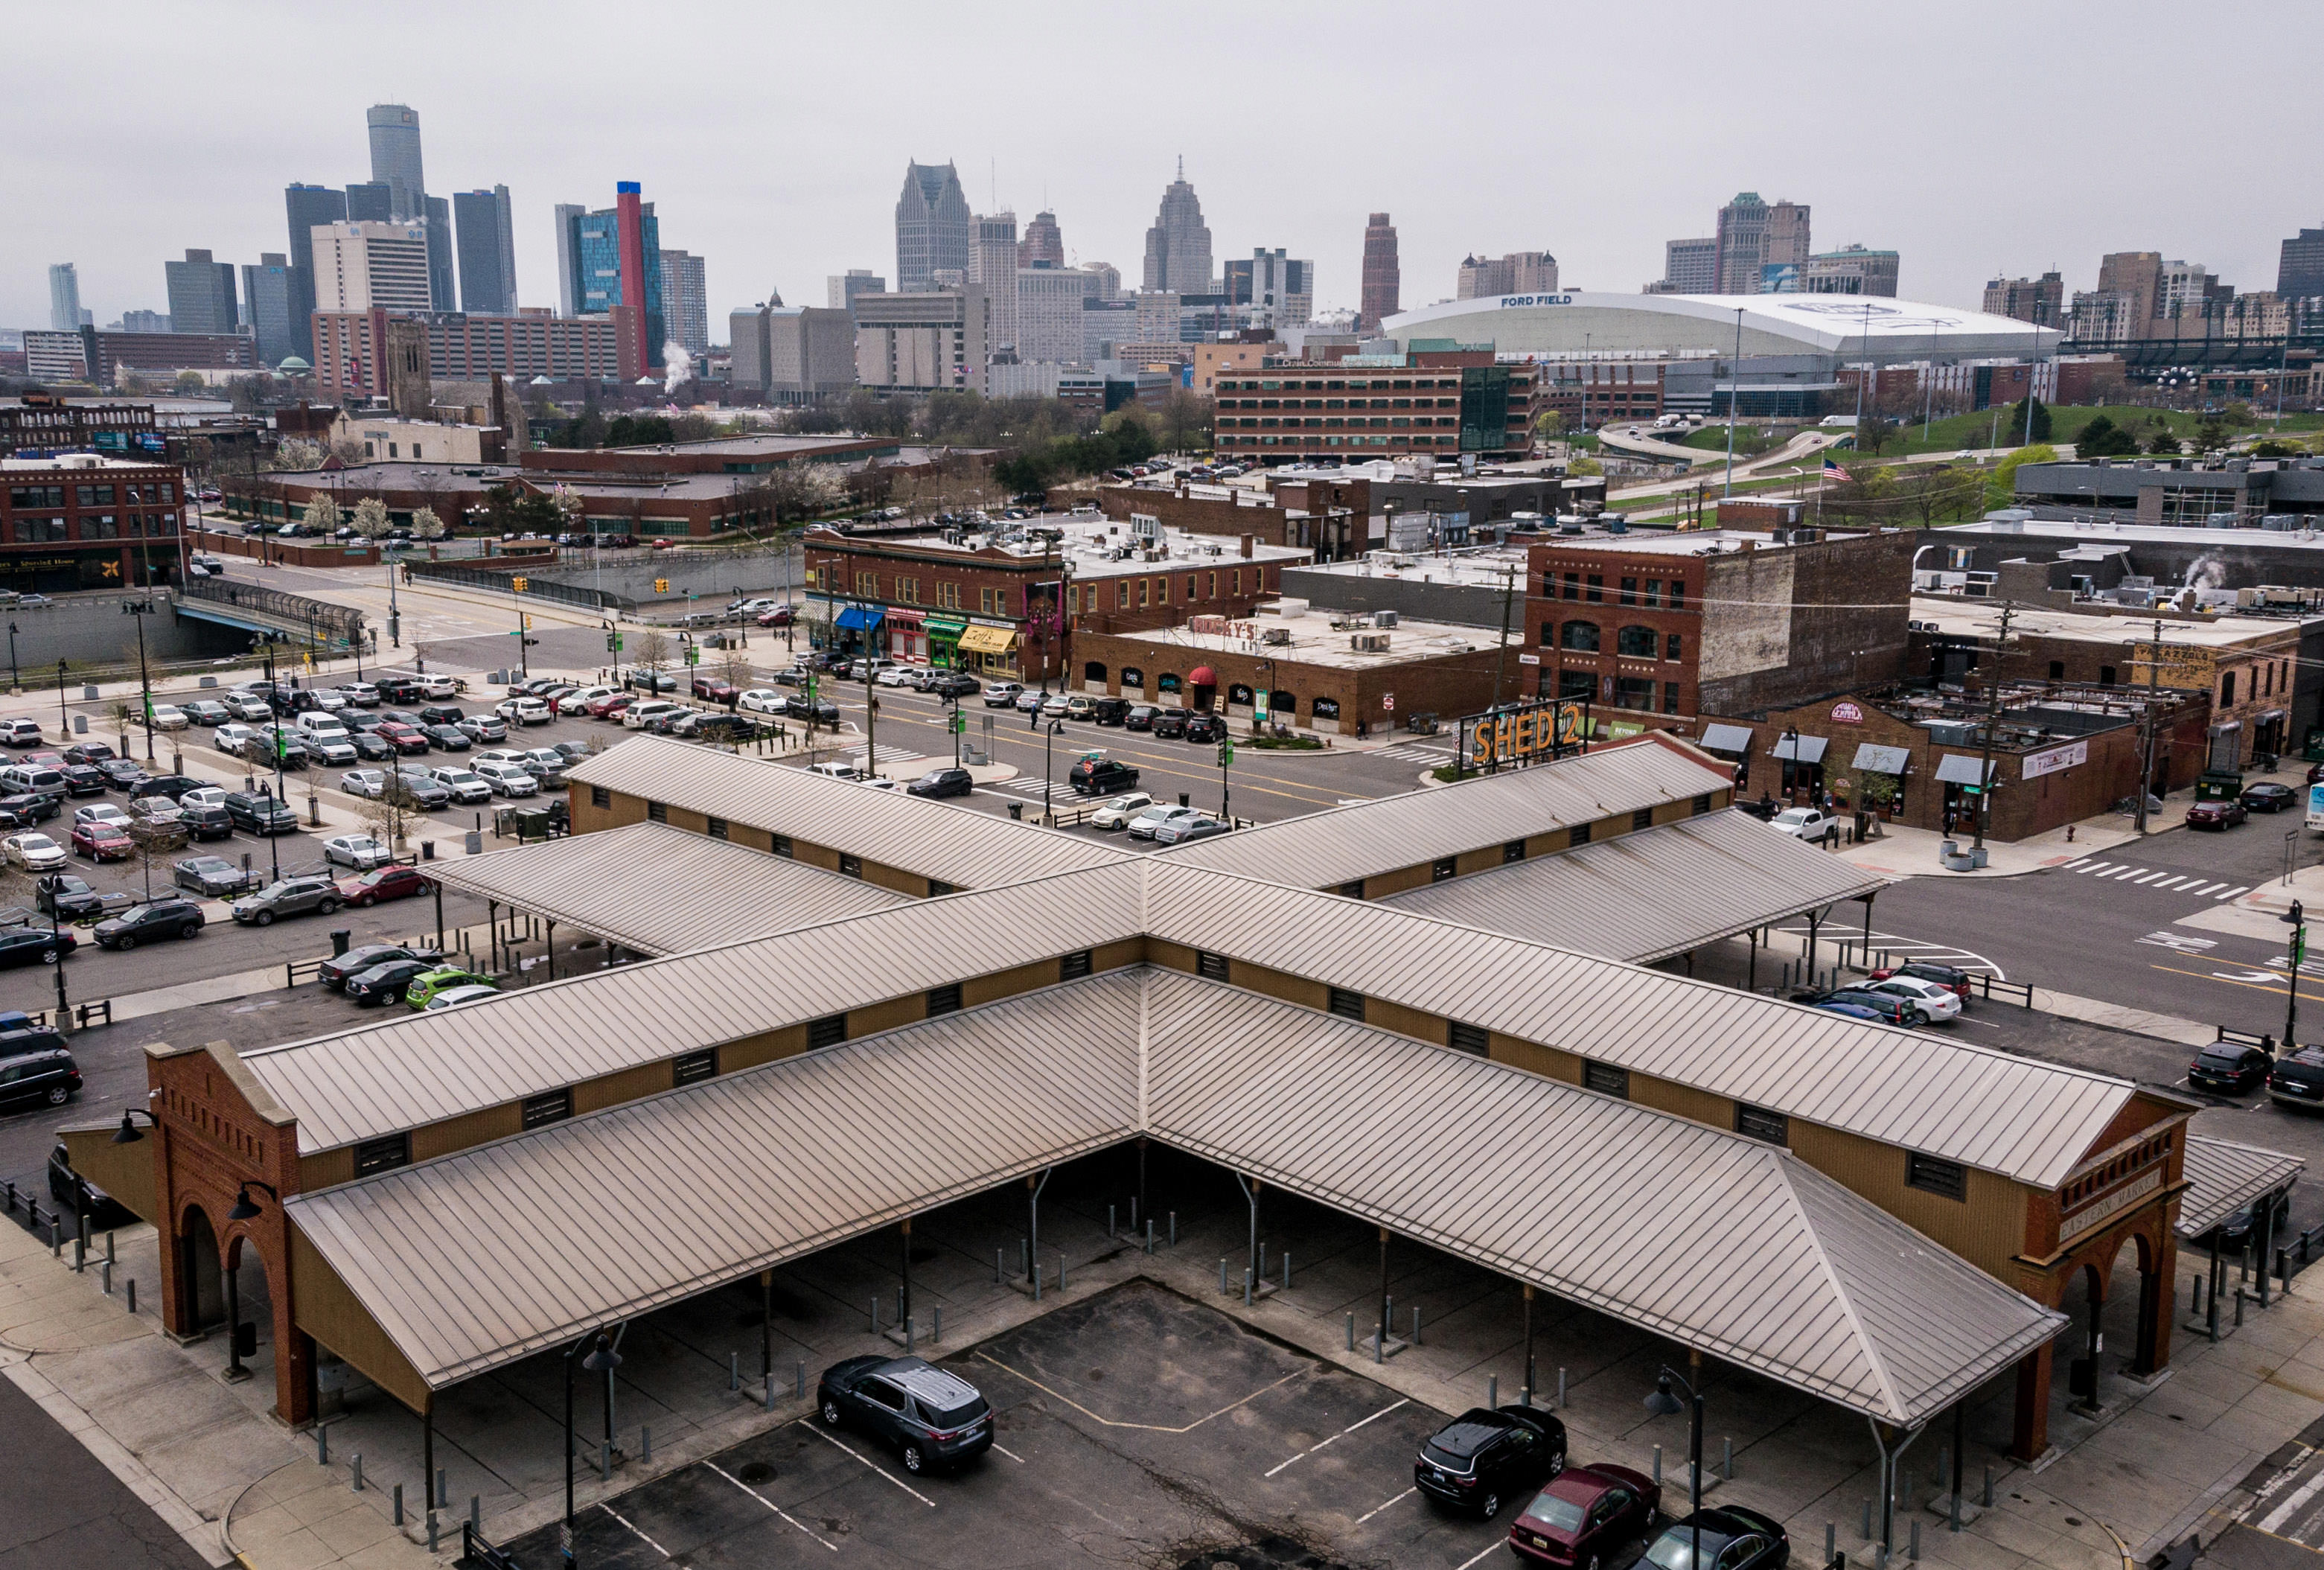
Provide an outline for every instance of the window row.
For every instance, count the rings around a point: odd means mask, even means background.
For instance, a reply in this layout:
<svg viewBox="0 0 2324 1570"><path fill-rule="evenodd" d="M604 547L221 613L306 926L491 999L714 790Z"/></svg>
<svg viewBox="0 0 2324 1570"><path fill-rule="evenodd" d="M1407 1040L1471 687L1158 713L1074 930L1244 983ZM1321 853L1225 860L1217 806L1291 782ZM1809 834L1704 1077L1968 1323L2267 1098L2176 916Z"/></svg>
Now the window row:
<svg viewBox="0 0 2324 1570"><path fill-rule="evenodd" d="M1454 428L1460 423L1456 416L1415 417L1373 417L1368 420L1334 417L1317 417L1297 420L1268 417L1222 420L1218 423L1222 428L1244 429L1288 428L1314 429L1368 429Z"/></svg>
<svg viewBox="0 0 2324 1570"><path fill-rule="evenodd" d="M1682 714L1682 683L1674 680L1660 683L1660 702L1656 702L1656 683L1653 679L1624 676L1607 679L1587 670L1561 669L1556 679L1555 696L1562 700L1599 703L1610 702L1615 707L1640 712L1657 712L1669 715Z"/></svg>
<svg viewBox="0 0 2324 1570"><path fill-rule="evenodd" d="M1684 580L1641 579L1636 577L1622 577L1619 581L1618 597L1619 605L1682 611L1686 609ZM1570 571L1545 575L1544 596L1602 604L1606 580L1600 575Z"/></svg>
<svg viewBox="0 0 2324 1570"><path fill-rule="evenodd" d="M66 517L16 517L7 524L7 542L21 544L63 542L76 538L82 540L172 537L178 532L175 513L116 515L108 514L81 514L77 534Z"/></svg>
<svg viewBox="0 0 2324 1570"><path fill-rule="evenodd" d="M1618 629L1615 651L1619 657L1680 661L1683 651L1683 634L1676 633L1661 633L1649 625L1631 624ZM1601 652L1601 629L1597 623L1571 619L1560 624L1544 623L1541 637L1542 645L1578 652Z"/></svg>
<svg viewBox="0 0 2324 1570"><path fill-rule="evenodd" d="M1220 407L1247 410L1301 409L1325 410L1457 409L1461 401L1452 398L1433 399L1427 398L1319 399L1310 398L1304 401L1287 399L1239 400L1223 402Z"/></svg>

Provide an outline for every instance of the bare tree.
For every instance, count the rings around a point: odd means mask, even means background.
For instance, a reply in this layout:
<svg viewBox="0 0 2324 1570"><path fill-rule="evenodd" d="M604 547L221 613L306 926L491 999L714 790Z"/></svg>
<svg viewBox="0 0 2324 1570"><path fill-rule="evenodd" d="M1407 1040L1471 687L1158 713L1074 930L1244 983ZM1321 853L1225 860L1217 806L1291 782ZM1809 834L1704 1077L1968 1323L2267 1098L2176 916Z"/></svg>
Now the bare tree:
<svg viewBox="0 0 2324 1570"><path fill-rule="evenodd" d="M152 876L156 861L167 862L167 858L188 846L190 836L183 821L135 817L123 830L135 848L135 857L143 872L145 900L151 901L153 897ZM171 886L165 877L164 889Z"/></svg>
<svg viewBox="0 0 2324 1570"><path fill-rule="evenodd" d="M658 678L673 658L673 645L668 634L657 629L645 631L636 638L632 653L632 665L648 672L650 678ZM659 688L658 680L653 684Z"/></svg>

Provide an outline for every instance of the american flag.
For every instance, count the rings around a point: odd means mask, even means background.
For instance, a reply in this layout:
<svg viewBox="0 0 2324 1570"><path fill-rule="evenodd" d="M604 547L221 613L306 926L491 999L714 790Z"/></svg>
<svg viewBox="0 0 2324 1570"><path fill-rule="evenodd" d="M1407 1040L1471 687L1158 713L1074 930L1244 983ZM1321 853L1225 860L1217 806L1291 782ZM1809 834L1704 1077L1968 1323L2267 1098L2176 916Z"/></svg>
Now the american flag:
<svg viewBox="0 0 2324 1570"><path fill-rule="evenodd" d="M1827 455L1823 461L1822 468L1825 478L1836 478L1844 482L1852 481L1852 477L1845 468Z"/></svg>

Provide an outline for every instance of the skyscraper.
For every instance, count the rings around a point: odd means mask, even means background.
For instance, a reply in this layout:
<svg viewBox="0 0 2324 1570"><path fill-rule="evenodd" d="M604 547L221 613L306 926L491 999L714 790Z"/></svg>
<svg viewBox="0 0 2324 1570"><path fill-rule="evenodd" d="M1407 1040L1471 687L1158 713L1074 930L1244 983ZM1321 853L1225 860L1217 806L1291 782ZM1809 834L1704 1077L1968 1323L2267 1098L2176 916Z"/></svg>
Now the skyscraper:
<svg viewBox="0 0 2324 1570"><path fill-rule="evenodd" d="M351 182L345 191L346 217L349 221L368 222L395 222L393 216L394 200L392 188L384 182Z"/></svg>
<svg viewBox="0 0 2324 1570"><path fill-rule="evenodd" d="M2303 298L2324 294L2324 228L2303 228L2282 242L2276 294L2287 298Z"/></svg>
<svg viewBox="0 0 2324 1570"><path fill-rule="evenodd" d="M1467 299L1557 291L1559 269L1555 258L1546 252L1518 252L1495 258L1473 255L1465 258L1459 270L1455 298Z"/></svg>
<svg viewBox="0 0 2324 1570"><path fill-rule="evenodd" d="M2064 327L2064 292L2061 272L2050 271L2037 280L2024 278L1995 278L1985 285L1981 309L1987 314L2007 317L2042 327Z"/></svg>
<svg viewBox="0 0 2324 1570"><path fill-rule="evenodd" d="M700 356L709 346L706 261L683 250L663 249L659 254L663 309L668 337L691 355Z"/></svg>
<svg viewBox="0 0 2324 1570"><path fill-rule="evenodd" d="M427 236L431 307L438 311L452 311L457 309L455 272L455 250L450 208L446 199L421 195L422 220Z"/></svg>
<svg viewBox="0 0 2324 1570"><path fill-rule="evenodd" d="M318 227L312 236L318 310L355 311L380 309L401 313L425 313L432 308L425 225L415 222L392 224L349 221Z"/></svg>
<svg viewBox="0 0 2324 1570"><path fill-rule="evenodd" d="M1648 286L1651 292L1698 295L1718 293L1718 268L1719 241L1715 236L1667 240L1665 244L1665 272L1658 286Z"/></svg>
<svg viewBox="0 0 2324 1570"><path fill-rule="evenodd" d="M932 166L910 162L895 211L899 292L917 292L936 287L934 273L944 269L966 276L973 228L972 216L954 165Z"/></svg>
<svg viewBox="0 0 2324 1570"><path fill-rule="evenodd" d="M1027 268L1045 264L1055 267L1065 266L1065 254L1060 230L1053 212L1044 210L1036 214L1026 226L1019 247L1018 266Z"/></svg>
<svg viewBox="0 0 2324 1570"><path fill-rule="evenodd" d="M419 121L415 111L402 105L375 105L366 112L373 181L389 186L391 210L387 217L399 220L424 217L420 200L425 190Z"/></svg>
<svg viewBox="0 0 2324 1570"><path fill-rule="evenodd" d="M1020 247L1013 212L976 217L968 267L968 280L982 284L989 305L988 342L993 352L1018 346L1019 314L1017 279Z"/></svg>
<svg viewBox="0 0 2324 1570"><path fill-rule="evenodd" d="M1223 290L1228 304L1250 306L1251 325L1280 328L1307 325L1313 310L1313 262L1287 258L1287 250L1259 247L1247 259L1230 259L1224 263Z"/></svg>
<svg viewBox="0 0 2324 1570"><path fill-rule="evenodd" d="M1383 319L1400 310L1400 278L1397 235L1388 212L1372 212L1366 228L1362 255L1360 309L1357 326L1360 332L1377 332Z"/></svg>
<svg viewBox="0 0 2324 1570"><path fill-rule="evenodd" d="M233 265L215 262L210 250L188 249L183 261L166 262L165 270L171 314L177 331L182 334L233 334L238 326L235 283Z"/></svg>
<svg viewBox="0 0 2324 1570"><path fill-rule="evenodd" d="M1783 200L1770 206L1757 192L1744 191L1719 210L1715 232L1717 272L1714 289L1720 294L1740 295L1780 291L1787 278L1794 281L1810 255L1810 208Z"/></svg>
<svg viewBox="0 0 2324 1570"><path fill-rule="evenodd" d="M455 194L451 200L456 225L456 252L461 308L471 314L512 314L517 306L508 189L503 186Z"/></svg>
<svg viewBox="0 0 2324 1570"><path fill-rule="evenodd" d="M635 308L636 337L632 341L640 365L660 366L663 344L667 339L658 225L652 204L641 201L641 185L634 181L618 181L615 208L587 212L560 208L559 212L572 211L568 238L563 247L570 254L569 284L577 315L604 314L625 305Z"/></svg>
<svg viewBox="0 0 2324 1570"><path fill-rule="evenodd" d="M317 300L312 252L312 231L316 226L346 221L349 216L346 192L325 187L292 183L285 191L288 239L287 257L290 264L291 351L312 363L314 358L311 317Z"/></svg>
<svg viewBox="0 0 2324 1570"><path fill-rule="evenodd" d="M827 309L851 309L854 297L861 293L885 293L887 289L886 281L865 269L852 269L843 275L830 275L827 281Z"/></svg>
<svg viewBox="0 0 2324 1570"><path fill-rule="evenodd" d="M260 362L269 365L279 365L282 359L297 351L291 323L293 299L291 270L284 254L263 253L259 263L242 266L243 295L246 319L255 336L255 347Z"/></svg>
<svg viewBox="0 0 2324 1570"><path fill-rule="evenodd" d="M579 314L581 307L576 292L576 263L574 247L577 221L586 216L586 208L579 204L558 204L554 207L558 282L558 315L568 319Z"/></svg>
<svg viewBox="0 0 2324 1570"><path fill-rule="evenodd" d="M1166 189L1155 224L1147 230L1143 286L1146 290L1186 294L1208 294L1213 284L1211 234L1204 220L1199 200L1191 184L1184 179L1182 156L1176 179Z"/></svg>
<svg viewBox="0 0 2324 1570"><path fill-rule="evenodd" d="M63 263L50 265L49 279L51 299L51 329L58 331L78 331L81 309L76 263Z"/></svg>

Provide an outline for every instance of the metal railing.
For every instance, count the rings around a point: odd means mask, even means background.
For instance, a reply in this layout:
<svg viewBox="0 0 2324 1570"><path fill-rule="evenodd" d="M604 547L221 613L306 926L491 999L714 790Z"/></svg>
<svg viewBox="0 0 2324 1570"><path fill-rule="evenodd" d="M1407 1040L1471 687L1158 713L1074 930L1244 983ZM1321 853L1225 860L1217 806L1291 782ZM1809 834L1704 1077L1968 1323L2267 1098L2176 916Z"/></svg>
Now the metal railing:
<svg viewBox="0 0 2324 1570"><path fill-rule="evenodd" d="M460 1563L485 1570L521 1570L517 1561L504 1551L491 1544L472 1521L463 1520L462 1525L462 1551Z"/></svg>
<svg viewBox="0 0 2324 1570"><path fill-rule="evenodd" d="M630 596L575 586L530 575L526 563L513 563L501 568L484 568L447 562L410 561L404 564L412 577L484 589L496 593L512 593L512 578L521 575L529 577L524 596L595 609L617 608L625 613L635 613L639 603Z"/></svg>
<svg viewBox="0 0 2324 1570"><path fill-rule="evenodd" d="M349 643L361 633L362 614L353 609L279 589L221 579L192 578L177 590L180 599L230 605L281 622L311 628L316 636Z"/></svg>
<svg viewBox="0 0 2324 1570"><path fill-rule="evenodd" d="M1910 953L1900 956L1892 951L1866 944L1860 939L1835 938L1840 969L1852 969L1864 974L1913 962ZM2034 987L2029 984L2012 982L1988 973L1969 972L1970 988L1978 995L1989 1000L1996 996L2030 1010L2034 1008Z"/></svg>

